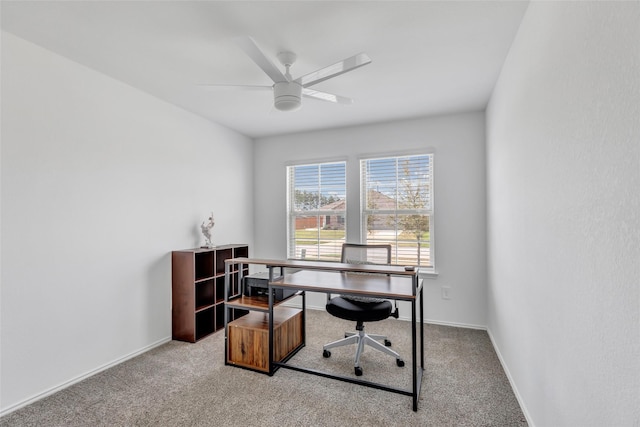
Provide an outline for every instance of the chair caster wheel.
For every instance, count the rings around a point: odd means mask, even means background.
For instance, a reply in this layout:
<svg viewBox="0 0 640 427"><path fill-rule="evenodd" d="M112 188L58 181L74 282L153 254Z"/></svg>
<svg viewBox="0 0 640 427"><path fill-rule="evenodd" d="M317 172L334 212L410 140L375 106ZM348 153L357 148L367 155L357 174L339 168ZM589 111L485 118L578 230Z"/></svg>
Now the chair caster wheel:
<svg viewBox="0 0 640 427"><path fill-rule="evenodd" d="M403 367L405 366L405 362L401 359L396 359L396 363L398 367Z"/></svg>
<svg viewBox="0 0 640 427"><path fill-rule="evenodd" d="M327 350L323 350L323 357L325 358L329 358L331 356L331 352Z"/></svg>
<svg viewBox="0 0 640 427"><path fill-rule="evenodd" d="M363 375L363 371L361 367L355 367L355 375L357 376L361 376Z"/></svg>
<svg viewBox="0 0 640 427"><path fill-rule="evenodd" d="M392 344L390 340L386 339L384 341L384 345L388 347L390 347Z"/></svg>

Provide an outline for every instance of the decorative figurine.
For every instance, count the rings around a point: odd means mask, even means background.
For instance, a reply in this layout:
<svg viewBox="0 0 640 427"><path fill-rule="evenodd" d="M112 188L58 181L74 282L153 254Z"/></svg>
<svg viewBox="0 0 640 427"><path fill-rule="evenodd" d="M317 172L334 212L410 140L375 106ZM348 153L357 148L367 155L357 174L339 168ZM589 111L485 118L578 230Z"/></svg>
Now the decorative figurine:
<svg viewBox="0 0 640 427"><path fill-rule="evenodd" d="M210 248L214 248L215 246L212 242L211 237L212 239L211 230L215 224L213 213L212 212L208 219L208 221L209 222L205 221L201 224L201 229L203 234L205 238L205 246L202 247Z"/></svg>

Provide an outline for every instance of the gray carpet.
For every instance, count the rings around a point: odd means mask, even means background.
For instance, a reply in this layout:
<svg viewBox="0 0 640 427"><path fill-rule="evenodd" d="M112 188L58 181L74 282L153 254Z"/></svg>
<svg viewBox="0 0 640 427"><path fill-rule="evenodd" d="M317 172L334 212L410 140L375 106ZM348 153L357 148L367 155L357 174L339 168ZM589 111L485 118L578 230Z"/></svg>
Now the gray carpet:
<svg viewBox="0 0 640 427"><path fill-rule="evenodd" d="M219 332L195 344L172 341L1 418L0 426L309 426L526 426L526 421L485 331L425 324L425 368L418 412L412 412L412 397L400 395L281 368L273 377L224 364L224 332ZM324 312L309 310L308 314L307 345L289 363L317 368L341 375L353 375L354 346L333 349L331 359L322 358L322 344L340 338L343 332L353 327L351 323L336 319ZM392 357L367 348L362 357L363 379L410 389L411 349L409 322L390 320L366 324L371 333L387 334L407 362L404 368L397 367Z"/></svg>

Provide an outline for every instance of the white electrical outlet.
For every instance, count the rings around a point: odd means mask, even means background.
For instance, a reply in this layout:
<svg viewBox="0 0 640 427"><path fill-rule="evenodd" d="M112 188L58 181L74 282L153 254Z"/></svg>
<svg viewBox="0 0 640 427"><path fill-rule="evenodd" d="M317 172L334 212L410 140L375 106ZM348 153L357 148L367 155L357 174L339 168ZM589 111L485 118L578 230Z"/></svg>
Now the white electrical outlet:
<svg viewBox="0 0 640 427"><path fill-rule="evenodd" d="M448 300L451 299L450 296L450 287L443 286L442 288L441 286L441 295L442 299Z"/></svg>

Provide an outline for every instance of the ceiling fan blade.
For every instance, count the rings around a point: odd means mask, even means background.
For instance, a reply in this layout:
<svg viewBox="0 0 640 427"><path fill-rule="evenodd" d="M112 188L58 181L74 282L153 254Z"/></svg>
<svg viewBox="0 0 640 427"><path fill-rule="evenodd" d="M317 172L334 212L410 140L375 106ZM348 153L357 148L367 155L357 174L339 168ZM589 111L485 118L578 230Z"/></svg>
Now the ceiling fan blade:
<svg viewBox="0 0 640 427"><path fill-rule="evenodd" d="M300 84L305 88L331 78L371 63L371 60L368 55L364 53L360 53L337 63L313 72L298 78L294 81Z"/></svg>
<svg viewBox="0 0 640 427"><path fill-rule="evenodd" d="M201 84L197 85L208 89L233 89L254 90L272 90L272 86L260 85L243 85L221 84Z"/></svg>
<svg viewBox="0 0 640 427"><path fill-rule="evenodd" d="M288 81L285 76L271 60L267 58L251 37L245 36L247 37L238 37L234 39L237 45L261 68L275 83Z"/></svg>
<svg viewBox="0 0 640 427"><path fill-rule="evenodd" d="M303 96L319 100L335 103L343 104L348 105L353 104L353 99L350 98L310 89L304 88L302 91Z"/></svg>

